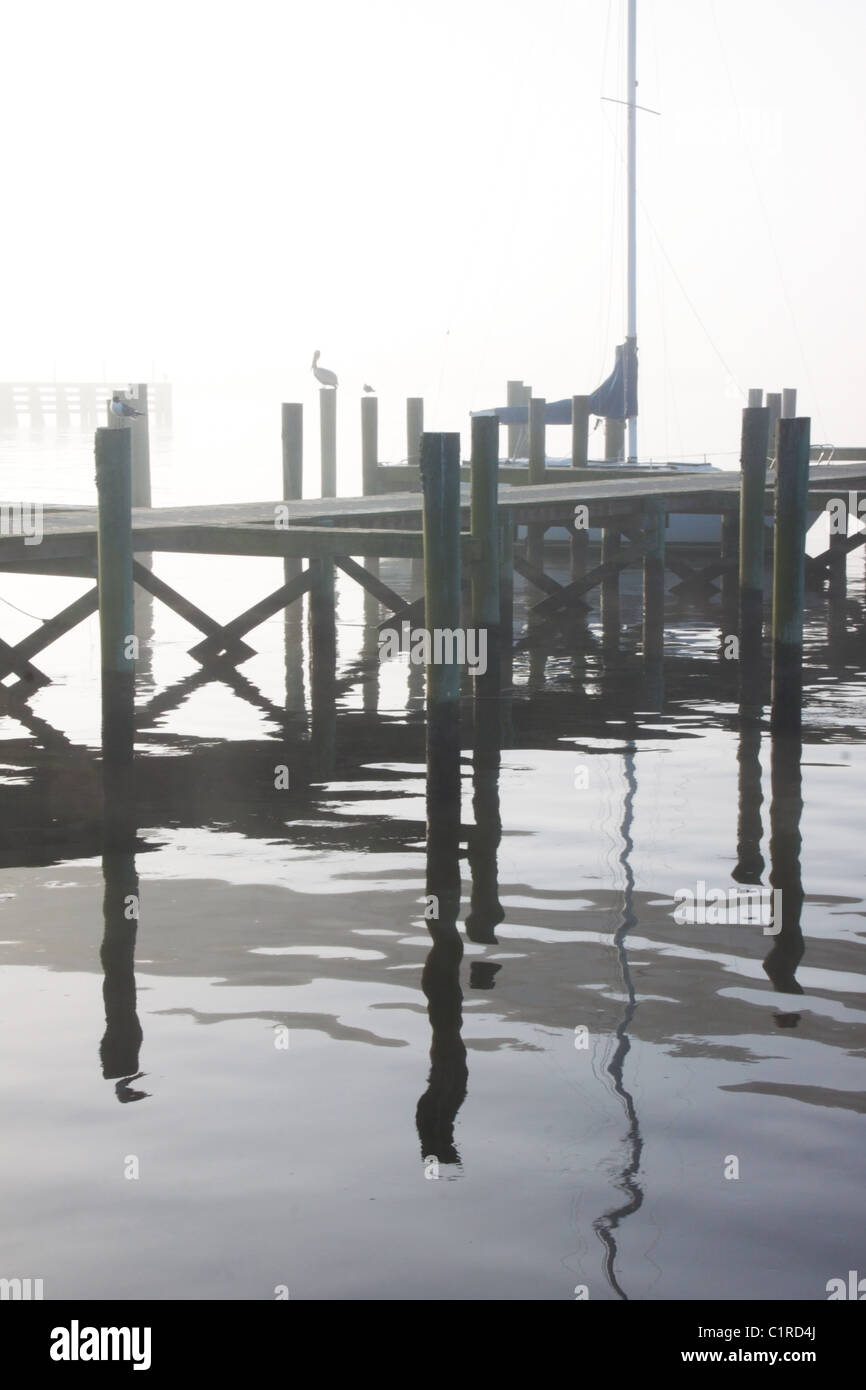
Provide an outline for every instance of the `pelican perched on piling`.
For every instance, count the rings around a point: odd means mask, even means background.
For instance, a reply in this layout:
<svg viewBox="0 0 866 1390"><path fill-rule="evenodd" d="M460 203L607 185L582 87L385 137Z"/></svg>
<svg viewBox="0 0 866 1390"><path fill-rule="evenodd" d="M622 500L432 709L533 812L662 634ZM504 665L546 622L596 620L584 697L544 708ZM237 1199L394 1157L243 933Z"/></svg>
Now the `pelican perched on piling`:
<svg viewBox="0 0 866 1390"><path fill-rule="evenodd" d="M365 394L376 394L375 388L370 385L365 383L363 386L363 390Z"/></svg>
<svg viewBox="0 0 866 1390"><path fill-rule="evenodd" d="M322 368L318 366L318 360L320 356L320 350L315 350L313 357L311 370L317 381L322 385L336 388L338 384L338 378L334 372L326 368Z"/></svg>

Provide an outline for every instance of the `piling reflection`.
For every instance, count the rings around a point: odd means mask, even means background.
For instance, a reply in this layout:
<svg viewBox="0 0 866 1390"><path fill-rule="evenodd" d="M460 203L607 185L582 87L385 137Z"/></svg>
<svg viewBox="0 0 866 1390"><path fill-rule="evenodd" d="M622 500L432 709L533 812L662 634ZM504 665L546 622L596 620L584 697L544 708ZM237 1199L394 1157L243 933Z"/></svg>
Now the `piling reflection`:
<svg viewBox="0 0 866 1390"><path fill-rule="evenodd" d="M465 1047L461 1035L463 998L459 974L464 949L457 927L461 895L460 850L460 760L458 712L453 704L428 710L426 894L429 914L427 924L432 941L422 973L422 990L426 998L431 1031L430 1068L427 1087L416 1107L416 1124L423 1159L431 1176L436 1175L430 1159L441 1165L461 1162L454 1141L454 1122L467 1091L468 1072Z"/></svg>
<svg viewBox="0 0 866 1390"><path fill-rule="evenodd" d="M801 917L804 898L800 863L802 802L801 765L802 743L797 735L774 737L771 758L770 856L771 860L770 882L774 890L781 890L782 925L764 962L764 969L777 992L799 994L804 992L795 973L804 953L804 941L801 926Z"/></svg>
<svg viewBox="0 0 866 1390"><path fill-rule="evenodd" d="M618 958L625 999L623 1015L615 1031L615 1049L606 1069L615 1093L623 1107L627 1123L624 1141L625 1161L615 1184L626 1200L595 1220L592 1226L604 1246L604 1271L611 1288L625 1302L629 1298L619 1280L616 1268L618 1250L616 1234L623 1221L643 1205L644 1194L638 1179L643 1148L643 1141L634 1097L625 1085L625 1064L631 1046L629 1030L638 1006L628 956L628 936L638 921L634 908L635 880L631 860L634 847L632 831L637 783L635 765L635 743L630 741L624 754L625 792L620 832L622 844L619 860L623 870L623 899L619 924L613 938Z"/></svg>
<svg viewBox="0 0 866 1390"><path fill-rule="evenodd" d="M103 1078L116 1081L116 1095L121 1104L142 1099L148 1094L131 1084L140 1078L139 1059L143 1035L137 1012L134 959L139 911L139 885L135 859L136 822L133 793L128 776L110 765L104 765L104 851L102 861L104 884L103 912L104 932L100 953L104 973L103 990L106 1028L99 1047Z"/></svg>

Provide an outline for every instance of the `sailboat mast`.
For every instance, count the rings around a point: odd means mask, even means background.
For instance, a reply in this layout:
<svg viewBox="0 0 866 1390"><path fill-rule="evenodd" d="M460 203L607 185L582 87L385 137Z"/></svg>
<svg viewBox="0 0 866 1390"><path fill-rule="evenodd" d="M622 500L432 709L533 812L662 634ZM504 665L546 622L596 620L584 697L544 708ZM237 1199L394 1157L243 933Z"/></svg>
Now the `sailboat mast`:
<svg viewBox="0 0 866 1390"><path fill-rule="evenodd" d="M625 370L626 374L626 397L633 396L636 382L629 382L630 372L637 373L636 341L637 337L637 303L636 282L637 272L636 249L636 123L637 77L636 0L628 0L628 62L626 95L628 127L627 163L627 337ZM627 456L629 461L637 461L637 417L631 414L628 419L628 435Z"/></svg>

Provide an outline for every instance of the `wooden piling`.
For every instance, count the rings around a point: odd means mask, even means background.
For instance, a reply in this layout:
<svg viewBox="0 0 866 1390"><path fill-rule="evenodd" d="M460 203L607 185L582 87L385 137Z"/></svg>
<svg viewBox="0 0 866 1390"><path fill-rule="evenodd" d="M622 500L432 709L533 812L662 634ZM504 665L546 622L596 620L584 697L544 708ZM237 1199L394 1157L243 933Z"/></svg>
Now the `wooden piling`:
<svg viewBox="0 0 866 1390"><path fill-rule="evenodd" d="M625 420L606 418L605 423L605 462L615 462L624 460L625 441Z"/></svg>
<svg viewBox="0 0 866 1390"><path fill-rule="evenodd" d="M102 719L103 756L106 762L131 763L133 759L135 662L133 657L134 641L133 558L131 504L131 439L129 430L100 428L95 437L96 481L98 499L97 538L101 661Z"/></svg>
<svg viewBox="0 0 866 1390"><path fill-rule="evenodd" d="M589 407L589 398L585 396L572 396L571 460L573 468L583 468L588 466Z"/></svg>
<svg viewBox="0 0 866 1390"><path fill-rule="evenodd" d="M749 665L760 660L764 587L765 545L765 493L768 451L775 445L768 445L768 430L772 412L770 407L747 407L742 414L739 564L739 617L742 663Z"/></svg>
<svg viewBox="0 0 866 1390"><path fill-rule="evenodd" d="M132 405L141 413L136 417L132 417L130 422L131 444L131 483L133 507L152 507L149 437L149 413L148 388L146 384L140 383L132 391Z"/></svg>
<svg viewBox="0 0 866 1390"><path fill-rule="evenodd" d="M336 442L337 426L336 415L337 395L336 388L321 387L319 392L320 400L320 454L321 460L320 493L321 498L331 498L337 496L337 446Z"/></svg>
<svg viewBox="0 0 866 1390"><path fill-rule="evenodd" d="M303 496L303 405L299 403L283 403L281 407L282 483L282 498L287 501L298 500Z"/></svg>
<svg viewBox="0 0 866 1390"><path fill-rule="evenodd" d="M784 388L781 394L781 418L786 419L795 419L797 407L797 388Z"/></svg>
<svg viewBox="0 0 866 1390"><path fill-rule="evenodd" d="M308 562L311 580L308 596L308 618L310 671L311 735L314 768L317 776L326 777L333 771L335 747L335 693L337 652L334 566L331 558L311 558Z"/></svg>
<svg viewBox="0 0 866 1390"><path fill-rule="evenodd" d="M507 428L507 444L508 458L512 460L522 457L526 457L528 453L528 427L524 424L509 424ZM509 380L507 384L507 393L506 397L508 406L524 406L528 408L531 397L531 387L526 386L521 380Z"/></svg>
<svg viewBox="0 0 866 1390"><path fill-rule="evenodd" d="M498 513L498 422L496 418L475 416L472 420L471 453L471 492L470 509L472 534L481 544L482 550L472 567L472 626L497 632L500 623L499 540Z"/></svg>
<svg viewBox="0 0 866 1390"><path fill-rule="evenodd" d="M406 427L407 461L409 465L420 466L420 444L423 431L424 405L423 398L411 397L406 400Z"/></svg>
<svg viewBox="0 0 866 1390"><path fill-rule="evenodd" d="M774 532L773 653L771 729L777 734L797 734L801 726L804 584L805 574L805 540L807 528L810 433L809 418L783 418L779 421L776 478Z"/></svg>
<svg viewBox="0 0 866 1390"><path fill-rule="evenodd" d="M512 647L514 626L514 566L513 562L514 540L514 521L511 513L503 510L500 514L499 526L500 536L500 629L505 649L510 652Z"/></svg>
<svg viewBox="0 0 866 1390"><path fill-rule="evenodd" d="M543 483L545 478L546 462L546 399L533 397L529 403L529 455L528 478L529 484ZM530 563L538 569L542 569L544 556L543 549L546 526L542 523L530 522L527 526L527 557Z"/></svg>
<svg viewBox="0 0 866 1390"><path fill-rule="evenodd" d="M777 423L782 413L782 394L768 392L766 398L766 406L769 412L768 445L768 464L775 461L776 429Z"/></svg>
<svg viewBox="0 0 866 1390"><path fill-rule="evenodd" d="M422 437L421 458L425 587L425 622L428 632L458 628L460 623L460 437L458 433L424 433ZM427 668L427 698L429 704L455 704L460 697L460 668L455 660L429 664Z"/></svg>
<svg viewBox="0 0 866 1390"><path fill-rule="evenodd" d="M375 495L378 491L378 400L376 396L368 395L361 398L362 483L363 496Z"/></svg>
<svg viewBox="0 0 866 1390"><path fill-rule="evenodd" d="M748 397L747 404L749 408L760 408L763 404L763 388L752 388L748 390Z"/></svg>

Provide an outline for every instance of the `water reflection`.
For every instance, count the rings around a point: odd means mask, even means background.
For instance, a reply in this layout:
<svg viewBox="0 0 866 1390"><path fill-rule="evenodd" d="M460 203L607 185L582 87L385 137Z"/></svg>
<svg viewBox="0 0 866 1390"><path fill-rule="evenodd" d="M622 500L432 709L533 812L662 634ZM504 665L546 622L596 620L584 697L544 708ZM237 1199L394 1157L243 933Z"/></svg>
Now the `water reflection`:
<svg viewBox="0 0 866 1390"><path fill-rule="evenodd" d="M99 1047L103 1078L117 1081L116 1094L121 1104L144 1099L148 1093L133 1088L132 1083L140 1078L139 1058L143 1035L138 1016L134 962L140 899L135 857L136 828L134 798L127 776L105 763L104 768L105 813L104 818L105 846L102 861L104 881L104 933L99 954L104 972L103 989L106 1028Z"/></svg>

